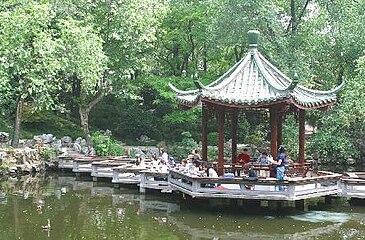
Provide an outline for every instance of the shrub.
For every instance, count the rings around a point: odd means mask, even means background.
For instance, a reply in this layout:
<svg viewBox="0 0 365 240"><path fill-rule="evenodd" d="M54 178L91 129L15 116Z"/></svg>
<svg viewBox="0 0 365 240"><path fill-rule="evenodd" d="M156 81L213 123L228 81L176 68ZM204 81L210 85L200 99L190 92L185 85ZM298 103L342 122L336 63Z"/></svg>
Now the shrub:
<svg viewBox="0 0 365 240"><path fill-rule="evenodd" d="M92 136L93 146L98 156L119 156L124 154L124 150L120 144L119 144L108 135L104 134L100 132L95 132Z"/></svg>

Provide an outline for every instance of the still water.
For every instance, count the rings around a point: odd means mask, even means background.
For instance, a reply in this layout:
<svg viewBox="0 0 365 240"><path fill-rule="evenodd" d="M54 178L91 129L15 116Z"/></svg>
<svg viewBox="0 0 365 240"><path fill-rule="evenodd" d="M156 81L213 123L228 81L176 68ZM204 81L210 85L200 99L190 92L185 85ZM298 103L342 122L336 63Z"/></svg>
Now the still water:
<svg viewBox="0 0 365 240"><path fill-rule="evenodd" d="M50 175L46 176L25 176L19 179L9 179L0 182L0 239L23 239L27 240L40 239L158 239L310 239L365 239L365 202L361 202L354 206L345 201L340 199L329 205L322 204L305 212L294 210L280 212L259 208L244 208L237 205L217 204L211 204L207 201L191 201L172 194L154 194L140 195L137 189L123 188L119 189L108 183L94 183L88 179L77 180L71 175ZM46 226L49 218L50 224L50 229Z"/></svg>

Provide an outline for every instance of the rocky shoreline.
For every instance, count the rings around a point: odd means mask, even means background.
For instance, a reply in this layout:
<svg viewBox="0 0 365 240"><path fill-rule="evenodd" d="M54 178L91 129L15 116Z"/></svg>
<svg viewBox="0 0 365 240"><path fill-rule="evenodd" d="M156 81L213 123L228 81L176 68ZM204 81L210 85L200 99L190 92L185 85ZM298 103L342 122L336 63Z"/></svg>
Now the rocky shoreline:
<svg viewBox="0 0 365 240"><path fill-rule="evenodd" d="M90 151L85 147L86 143L82 138L78 138L73 142L71 138L67 136L57 140L52 134L44 134L42 135L34 136L33 139L29 139L21 140L18 148L14 148L10 146L10 142L5 138L0 144L0 177L32 174L49 170L57 170L58 161L57 156L63 153L73 151L83 153Z"/></svg>

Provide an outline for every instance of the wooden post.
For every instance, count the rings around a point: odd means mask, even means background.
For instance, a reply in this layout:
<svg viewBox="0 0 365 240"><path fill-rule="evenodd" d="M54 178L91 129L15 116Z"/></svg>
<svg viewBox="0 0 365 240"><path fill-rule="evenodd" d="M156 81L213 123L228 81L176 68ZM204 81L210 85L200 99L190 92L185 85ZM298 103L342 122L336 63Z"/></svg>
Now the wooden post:
<svg viewBox="0 0 365 240"><path fill-rule="evenodd" d="M238 109L233 109L232 114L232 147L231 145L232 151L232 163L236 163L237 155L237 138L238 120Z"/></svg>
<svg viewBox="0 0 365 240"><path fill-rule="evenodd" d="M223 108L218 108L218 114L217 118L218 122L218 170L218 175L223 175L224 156L224 132L225 114L225 109Z"/></svg>
<svg viewBox="0 0 365 240"><path fill-rule="evenodd" d="M303 164L304 164L305 158L305 112L303 109L299 109L299 162Z"/></svg>
<svg viewBox="0 0 365 240"><path fill-rule="evenodd" d="M296 200L295 203L295 207L297 210L304 211L308 211L308 205L306 203L305 199L300 199L302 200Z"/></svg>
<svg viewBox="0 0 365 240"><path fill-rule="evenodd" d="M207 106L203 104L202 109L202 134L201 138L202 144L202 159L203 161L207 161L207 133L208 117L208 111Z"/></svg>
<svg viewBox="0 0 365 240"><path fill-rule="evenodd" d="M278 128L277 119L277 108L276 106L272 106L270 109L270 118L271 136L271 153L274 159L276 159L277 155L277 151L278 147L277 142L277 126Z"/></svg>
<svg viewBox="0 0 365 240"><path fill-rule="evenodd" d="M277 146L278 146L282 145L283 141L282 143L282 131L283 121L283 117L282 113L278 113L277 128Z"/></svg>

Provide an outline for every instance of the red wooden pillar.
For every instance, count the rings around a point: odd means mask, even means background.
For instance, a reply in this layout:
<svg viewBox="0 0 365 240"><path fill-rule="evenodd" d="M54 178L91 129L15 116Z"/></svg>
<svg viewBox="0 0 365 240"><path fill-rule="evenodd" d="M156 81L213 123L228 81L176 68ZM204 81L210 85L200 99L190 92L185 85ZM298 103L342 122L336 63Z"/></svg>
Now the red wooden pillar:
<svg viewBox="0 0 365 240"><path fill-rule="evenodd" d="M270 119L271 137L271 153L275 160L277 156L277 151L278 147L277 142L278 136L277 131L278 133L277 115L278 111L276 106L272 106L270 109Z"/></svg>
<svg viewBox="0 0 365 240"><path fill-rule="evenodd" d="M203 104L202 107L202 134L201 138L202 144L202 159L203 161L207 161L207 133L208 117L208 111L207 106Z"/></svg>
<svg viewBox="0 0 365 240"><path fill-rule="evenodd" d="M283 141L282 132L283 121L283 117L282 113L278 113L277 128L277 146L278 146L282 145Z"/></svg>
<svg viewBox="0 0 365 240"><path fill-rule="evenodd" d="M224 132L225 114L225 109L223 108L218 108L217 118L218 122L218 170L218 175L223 175L224 156Z"/></svg>
<svg viewBox="0 0 365 240"><path fill-rule="evenodd" d="M231 145L232 153L232 163L236 163L237 155L237 138L238 120L238 109L233 109L232 112L232 146Z"/></svg>
<svg viewBox="0 0 365 240"><path fill-rule="evenodd" d="M305 110L301 109L299 109L299 162L303 164L304 164L305 158Z"/></svg>

